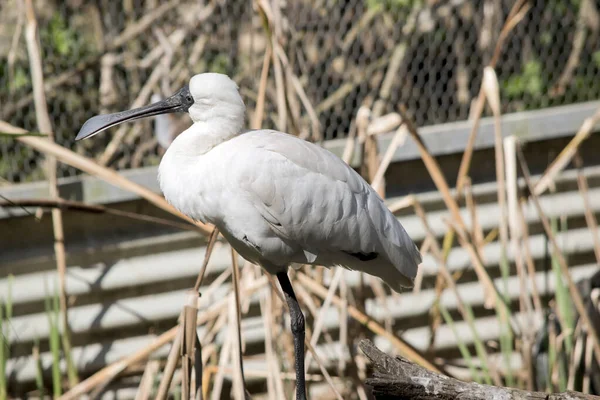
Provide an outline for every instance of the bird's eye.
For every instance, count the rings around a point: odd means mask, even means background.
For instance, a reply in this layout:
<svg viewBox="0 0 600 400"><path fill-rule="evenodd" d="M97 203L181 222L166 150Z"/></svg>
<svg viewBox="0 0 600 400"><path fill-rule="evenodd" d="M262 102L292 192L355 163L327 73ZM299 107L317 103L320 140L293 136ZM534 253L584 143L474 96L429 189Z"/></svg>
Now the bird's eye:
<svg viewBox="0 0 600 400"><path fill-rule="evenodd" d="M192 96L190 95L188 95L186 99L188 102L192 102L193 100Z"/></svg>

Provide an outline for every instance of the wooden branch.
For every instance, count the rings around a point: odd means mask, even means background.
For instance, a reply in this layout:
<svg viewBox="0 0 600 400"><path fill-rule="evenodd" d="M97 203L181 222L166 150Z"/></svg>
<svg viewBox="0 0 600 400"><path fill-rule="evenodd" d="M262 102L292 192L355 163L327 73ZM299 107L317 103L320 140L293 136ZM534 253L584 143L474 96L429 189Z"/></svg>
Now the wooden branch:
<svg viewBox="0 0 600 400"><path fill-rule="evenodd" d="M520 389L479 384L472 382L465 382L430 371L401 357L392 357L382 352L369 340L362 340L359 345L364 354L368 357L374 366L375 370L373 377L367 379L366 384L372 387L372 392L376 399L386 399L451 400L488 400L492 399L513 400L523 400L527 399L536 400L600 400L600 396L588 395L572 391L550 394L542 392L525 391Z"/></svg>
<svg viewBox="0 0 600 400"><path fill-rule="evenodd" d="M205 232L196 225L174 221L159 217L106 207L98 204L90 204L82 202L69 200L65 200L61 198L51 199L8 199L0 194L0 208L20 208L29 213L27 207L52 208L57 208L63 211L68 210L90 213L99 214L105 213L132 219L159 224L186 230L196 231L203 234Z"/></svg>
<svg viewBox="0 0 600 400"><path fill-rule="evenodd" d="M78 154L73 151L44 139L26 134L29 132L24 129L19 128L0 120L0 131L8 134L15 135L15 139L40 152L54 156L63 163L74 167L91 175L96 176L113 185L136 194L145 199L154 205L197 226L204 234L208 235L212 230L213 226L201 223L193 220L181 213L171 205L160 195L147 188L133 182L113 170L99 165L88 158Z"/></svg>

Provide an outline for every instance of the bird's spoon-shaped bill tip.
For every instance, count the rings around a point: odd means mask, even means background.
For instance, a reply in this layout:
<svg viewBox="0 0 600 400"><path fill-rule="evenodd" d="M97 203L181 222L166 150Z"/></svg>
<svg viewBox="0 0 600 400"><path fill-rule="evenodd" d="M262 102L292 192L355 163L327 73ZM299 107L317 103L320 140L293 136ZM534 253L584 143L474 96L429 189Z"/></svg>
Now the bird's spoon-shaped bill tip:
<svg viewBox="0 0 600 400"><path fill-rule="evenodd" d="M190 107L194 102L187 85L170 97L147 106L126 111L110 114L98 115L91 118L86 121L81 128L75 140L79 140L91 137L109 128L125 122L166 113L187 112Z"/></svg>

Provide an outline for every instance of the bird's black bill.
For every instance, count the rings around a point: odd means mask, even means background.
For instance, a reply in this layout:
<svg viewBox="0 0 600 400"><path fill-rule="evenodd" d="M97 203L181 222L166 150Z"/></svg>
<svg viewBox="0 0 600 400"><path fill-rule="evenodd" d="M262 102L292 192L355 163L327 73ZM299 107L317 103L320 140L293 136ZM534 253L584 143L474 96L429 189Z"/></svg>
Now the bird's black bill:
<svg viewBox="0 0 600 400"><path fill-rule="evenodd" d="M147 106L130 110L111 114L98 115L87 120L81 128L75 140L85 139L121 123L138 119L167 113L186 112L194 102L187 85L168 98Z"/></svg>

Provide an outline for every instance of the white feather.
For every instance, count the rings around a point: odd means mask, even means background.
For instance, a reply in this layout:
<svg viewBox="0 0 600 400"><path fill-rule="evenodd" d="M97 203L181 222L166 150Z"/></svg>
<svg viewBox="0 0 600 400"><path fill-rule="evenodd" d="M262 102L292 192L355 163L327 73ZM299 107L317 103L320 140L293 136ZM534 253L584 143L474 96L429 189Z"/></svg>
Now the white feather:
<svg viewBox="0 0 600 400"><path fill-rule="evenodd" d="M272 273L279 272L292 263L305 263L329 266L340 265L380 277L395 290L412 283L422 256L401 225L374 190L351 168L336 156L321 147L284 133L268 130L240 132L244 117L244 108L234 83L223 75L211 76L211 85L202 85L203 74L193 78L189 88L198 106L191 113L195 123L176 138L167 151L160 165L160 186L168 201L191 218L215 224L232 245L244 258L259 264ZM220 95L214 96L206 87L220 87Z"/></svg>

